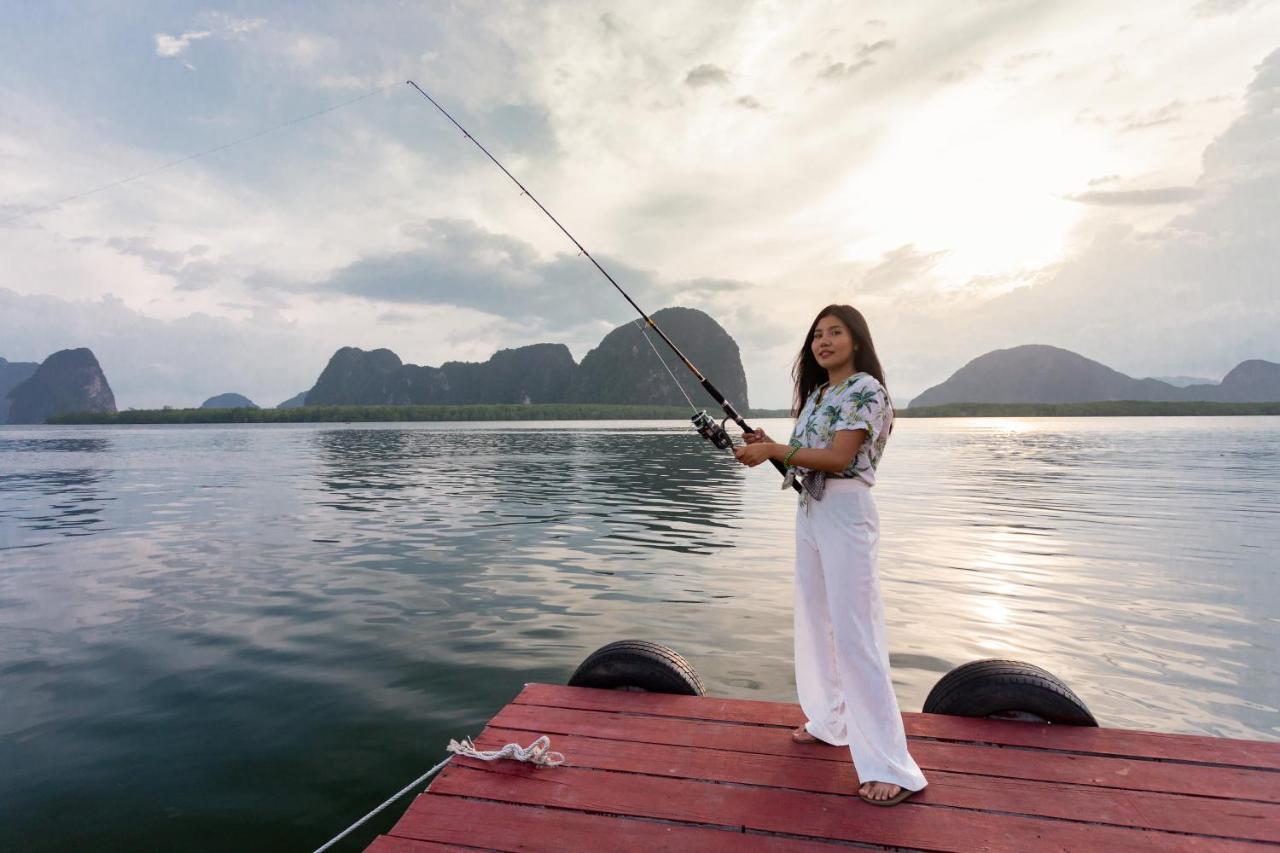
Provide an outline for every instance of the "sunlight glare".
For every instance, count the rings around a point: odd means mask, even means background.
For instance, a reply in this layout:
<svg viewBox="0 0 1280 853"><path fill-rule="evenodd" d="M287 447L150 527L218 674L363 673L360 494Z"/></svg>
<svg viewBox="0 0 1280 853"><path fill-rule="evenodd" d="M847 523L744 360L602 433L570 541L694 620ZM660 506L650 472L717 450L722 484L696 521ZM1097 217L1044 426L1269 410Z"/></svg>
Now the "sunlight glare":
<svg viewBox="0 0 1280 853"><path fill-rule="evenodd" d="M1040 427L1036 424L1022 419L1010 418L1006 419L984 418L972 418L966 425L971 428L991 432L1013 433L1018 434L1033 431Z"/></svg>
<svg viewBox="0 0 1280 853"><path fill-rule="evenodd" d="M1107 167L1107 153L1094 134L1050 113L1039 114L1010 103L1010 93L992 84L979 81L941 94L893 122L892 129L871 159L846 177L823 206L848 237L848 259L864 259L910 243L922 251L947 250L936 271L944 290L962 287L976 277L1025 274L1062 258L1071 232L1082 215L1082 206L1065 198Z"/></svg>

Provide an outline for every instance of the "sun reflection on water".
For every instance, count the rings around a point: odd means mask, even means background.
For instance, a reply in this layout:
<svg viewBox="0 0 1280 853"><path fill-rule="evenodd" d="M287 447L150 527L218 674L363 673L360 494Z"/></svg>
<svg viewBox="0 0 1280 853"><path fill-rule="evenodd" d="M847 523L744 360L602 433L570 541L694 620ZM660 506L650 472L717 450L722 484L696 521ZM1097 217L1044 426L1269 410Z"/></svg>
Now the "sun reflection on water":
<svg viewBox="0 0 1280 853"><path fill-rule="evenodd" d="M1039 429L1040 425L1029 420L1017 418L970 418L965 421L966 426L972 429L995 433L1024 433Z"/></svg>

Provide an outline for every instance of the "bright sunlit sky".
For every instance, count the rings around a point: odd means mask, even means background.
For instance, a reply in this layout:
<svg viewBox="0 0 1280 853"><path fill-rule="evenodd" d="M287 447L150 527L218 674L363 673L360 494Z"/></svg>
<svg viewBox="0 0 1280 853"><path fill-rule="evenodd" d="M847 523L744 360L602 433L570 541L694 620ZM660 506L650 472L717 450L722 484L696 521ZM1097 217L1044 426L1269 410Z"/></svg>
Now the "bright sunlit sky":
<svg viewBox="0 0 1280 853"><path fill-rule="evenodd" d="M789 366L818 307L848 301L867 315L898 405L989 350L1034 342L1064 347L1132 375L1218 378L1247 357L1280 361L1280 3L1240 0L1123 2L717 3L24 3L0 2L0 9L0 323L0 357L36 362L62 347L92 347L124 408L193 404L231 390L269 406L308 388L338 346L389 347L410 363L485 359L499 348L564 341L579 360L612 327L633 317L628 306L509 181L403 80L415 78L506 164L650 312L674 304L705 309L740 343L753 406L786 405ZM375 95L266 135L47 210L48 204L378 90Z"/></svg>

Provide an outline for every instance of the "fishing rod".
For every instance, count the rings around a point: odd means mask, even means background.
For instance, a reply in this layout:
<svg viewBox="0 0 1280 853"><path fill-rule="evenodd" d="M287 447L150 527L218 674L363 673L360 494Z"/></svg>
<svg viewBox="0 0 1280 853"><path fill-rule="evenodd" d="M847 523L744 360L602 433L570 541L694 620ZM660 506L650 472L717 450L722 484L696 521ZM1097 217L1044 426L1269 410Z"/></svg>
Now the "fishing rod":
<svg viewBox="0 0 1280 853"><path fill-rule="evenodd" d="M434 106L500 169L559 229L615 288L640 315L648 327L652 328L696 378L699 383L724 410L726 417L718 422L704 410L699 411L690 419L698 433L719 449L732 451L735 444L723 426L731 419L745 432L754 431L725 397L680 350L676 345L625 291L607 271L544 205L443 107L411 79L406 81ZM770 460L773 466L785 477L788 468L777 460ZM803 487L794 478L790 483L797 492Z"/></svg>

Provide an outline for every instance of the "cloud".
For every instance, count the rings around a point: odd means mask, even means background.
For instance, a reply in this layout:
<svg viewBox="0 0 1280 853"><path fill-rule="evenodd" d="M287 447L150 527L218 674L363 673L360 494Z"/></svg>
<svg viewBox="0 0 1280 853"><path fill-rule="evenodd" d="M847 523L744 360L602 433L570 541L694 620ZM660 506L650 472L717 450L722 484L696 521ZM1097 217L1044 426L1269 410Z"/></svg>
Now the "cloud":
<svg viewBox="0 0 1280 853"><path fill-rule="evenodd" d="M1141 113L1131 113L1121 118L1121 132L1127 132L1146 129L1176 122L1182 118L1184 104L1180 101L1175 100L1156 109Z"/></svg>
<svg viewBox="0 0 1280 853"><path fill-rule="evenodd" d="M924 252L911 245L904 245L884 253L881 260L860 276L852 291L858 295L882 293L906 288L930 273L946 255L947 251Z"/></svg>
<svg viewBox="0 0 1280 853"><path fill-rule="evenodd" d="M201 29L192 30L175 36L164 33L156 33L154 37L156 55L162 58L180 58L194 41L210 38L229 40L238 40L267 23L265 18L236 18L220 12L209 12L199 17L204 25Z"/></svg>
<svg viewBox="0 0 1280 853"><path fill-rule="evenodd" d="M293 33L286 40L283 47L283 51L289 58L295 66L306 69L316 67L319 61L324 57L334 55L338 47L337 40L325 35L310 33ZM372 88L372 86L366 86L362 88Z"/></svg>
<svg viewBox="0 0 1280 853"><path fill-rule="evenodd" d="M944 71L936 77L937 81L944 84L958 83L971 78L981 73L982 67L979 63L972 61L968 61L962 66Z"/></svg>
<svg viewBox="0 0 1280 853"><path fill-rule="evenodd" d="M819 79L836 80L852 77L859 72L876 64L876 54L893 49L895 45L895 41L886 39L870 43L865 43L857 45L854 50L854 59L850 61L829 62L818 74Z"/></svg>
<svg viewBox="0 0 1280 853"><path fill-rule="evenodd" d="M218 28L221 34L228 38L236 38L241 37L257 29L266 23L265 18L240 19L229 16L223 13L211 13L211 19L218 23Z"/></svg>
<svg viewBox="0 0 1280 853"><path fill-rule="evenodd" d="M206 30L185 33L177 37L162 33L155 34L155 47L156 55L165 58L171 58L176 57L183 53L190 44L194 41L210 37L214 33Z"/></svg>
<svg viewBox="0 0 1280 853"><path fill-rule="evenodd" d="M1232 14L1241 10L1250 4L1250 0L1201 0L1191 10L1193 15L1197 17L1207 17Z"/></svg>
<svg viewBox="0 0 1280 853"><path fill-rule="evenodd" d="M696 88L712 85L726 85L729 81L728 73L724 69L712 64L702 64L688 71L685 78L685 84L691 87Z"/></svg>
<svg viewBox="0 0 1280 853"><path fill-rule="evenodd" d="M171 274L180 271L187 257L186 253L167 250L157 247L152 241L137 237L114 237L105 241L106 245L120 253L142 258L159 271ZM93 238L81 238L81 244L87 244L94 242Z"/></svg>
<svg viewBox="0 0 1280 853"><path fill-rule="evenodd" d="M896 45L895 41L891 40L879 40L872 43L859 45L857 49L857 56L860 58L868 58L873 56L878 53L894 49Z"/></svg>
<svg viewBox="0 0 1280 853"><path fill-rule="evenodd" d="M381 313L377 318L377 323L388 325L407 325L419 321L419 318L412 314L407 312L394 310Z"/></svg>
<svg viewBox="0 0 1280 853"><path fill-rule="evenodd" d="M205 243L192 244L182 249L164 248L158 240L137 235L128 237L112 237L104 240L88 237L80 238L79 243L85 246L101 245L125 256L138 258L150 269L171 279L177 290L190 291L206 290L231 282L251 281L261 274L260 270L252 265L221 260L211 256L212 247Z"/></svg>
<svg viewBox="0 0 1280 853"><path fill-rule="evenodd" d="M605 319L617 322L627 319L632 310L588 259L564 252L544 259L530 244L508 235L491 232L468 220L434 219L407 230L416 245L408 250L366 257L339 270L322 281L302 283L270 282L274 286L320 294L340 294L374 301L414 305L445 305L470 309L556 333ZM650 311L669 304L695 304L698 300L741 289L746 284L732 280L704 277L671 282L660 281L654 274L601 254L595 258L640 306Z"/></svg>
<svg viewBox="0 0 1280 853"><path fill-rule="evenodd" d="M829 64L820 71L818 75L819 79L830 80L844 79L852 76L861 71L874 65L874 60L864 59L852 63L838 62Z"/></svg>
<svg viewBox="0 0 1280 853"><path fill-rule="evenodd" d="M1049 50L1034 50L1017 53L1007 58L1003 64L1004 69L1010 71L1016 70L1028 64L1053 57L1053 52Z"/></svg>
<svg viewBox="0 0 1280 853"><path fill-rule="evenodd" d="M1065 196L1069 200L1086 204L1124 206L1161 205L1182 203L1200 197L1204 191L1195 187L1180 187L1175 186L1136 190L1091 191Z"/></svg>
<svg viewBox="0 0 1280 853"><path fill-rule="evenodd" d="M1186 104L1179 100L1175 100L1154 109L1139 111L1132 111L1118 116L1102 114L1091 107L1085 107L1077 113L1075 121L1080 124L1087 124L1102 127L1115 127L1121 133L1140 131L1171 124L1183 120L1186 116Z"/></svg>
<svg viewBox="0 0 1280 853"><path fill-rule="evenodd" d="M755 110L765 110L764 106L754 96L748 95L738 97L735 101L737 105L746 109Z"/></svg>
<svg viewBox="0 0 1280 853"><path fill-rule="evenodd" d="M739 280L708 277L699 277L675 282L671 285L671 289L679 293L690 295L716 293L735 293L750 287L749 283Z"/></svg>

